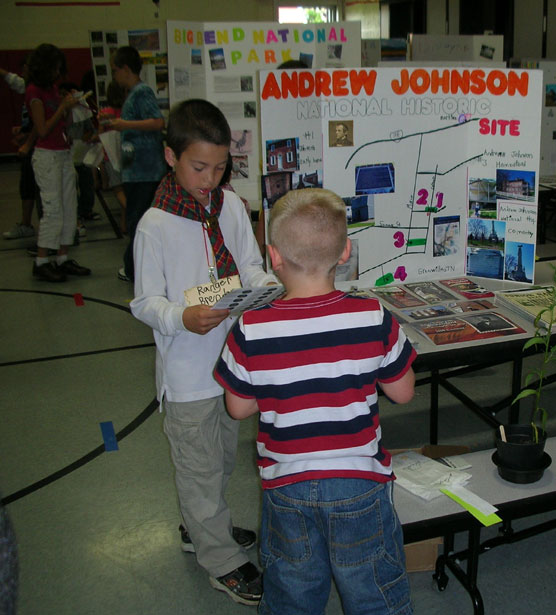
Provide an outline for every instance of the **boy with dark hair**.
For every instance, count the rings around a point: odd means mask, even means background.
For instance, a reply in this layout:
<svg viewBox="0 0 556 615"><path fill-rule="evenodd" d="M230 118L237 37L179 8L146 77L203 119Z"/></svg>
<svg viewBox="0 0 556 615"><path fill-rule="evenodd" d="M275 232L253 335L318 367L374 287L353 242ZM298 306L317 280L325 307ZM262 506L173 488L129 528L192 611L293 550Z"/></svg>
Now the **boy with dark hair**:
<svg viewBox="0 0 556 615"><path fill-rule="evenodd" d="M335 266L348 261L350 250L343 199L326 189L309 189L289 192L274 204L270 217L268 249L273 268L287 290L283 298L243 314L232 329L214 375L224 388L229 415L241 419L260 411L257 443L259 468L263 487L263 510L260 545L264 576L264 592L258 612L264 615L321 615L325 610L333 577L338 588L346 615L409 615L412 611L404 557L402 530L392 503L393 474L390 454L383 448L378 409L378 385L389 398L401 404L410 400L414 391L414 375L411 366L415 353L397 322L375 299L358 297L334 289Z"/></svg>
<svg viewBox="0 0 556 615"><path fill-rule="evenodd" d="M158 185L166 170L163 151L162 131L164 127L164 120L152 89L140 79L142 60L137 50L132 47L126 46L118 49L110 61L113 79L128 92L120 117L109 121L107 127L121 132L122 170L122 179L126 202L126 227L129 237L129 242L124 255L124 267L119 270L118 277L125 281L134 281L133 244L137 225L141 217L151 204Z"/></svg>
<svg viewBox="0 0 556 615"><path fill-rule="evenodd" d="M230 144L230 129L224 115L207 100L190 100L180 103L171 110L168 125L168 145L165 149L166 160L173 170L160 183L153 206L143 216L137 228L134 253L136 270L134 299L131 303L132 314L153 328L157 350L156 365L157 394L165 413L164 430L169 440L183 524L180 528L183 551L196 552L197 560L208 572L211 585L244 605L257 605L262 592L260 574L244 551L255 544L256 533L233 526L224 494L235 463L239 424L226 414L222 389L213 377L212 372L232 323L228 310L212 309L207 305L188 305L183 291L220 279L239 275L243 286L259 286L277 283L276 278L262 270L262 259L243 205L238 196L221 188L219 184L227 164Z"/></svg>

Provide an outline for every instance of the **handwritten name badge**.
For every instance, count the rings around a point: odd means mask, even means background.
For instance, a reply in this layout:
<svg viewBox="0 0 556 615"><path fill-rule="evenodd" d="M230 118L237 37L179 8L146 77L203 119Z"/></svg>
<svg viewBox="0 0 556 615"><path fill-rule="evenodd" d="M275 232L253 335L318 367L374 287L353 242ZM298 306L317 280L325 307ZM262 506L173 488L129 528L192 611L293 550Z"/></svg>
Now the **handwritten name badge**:
<svg viewBox="0 0 556 615"><path fill-rule="evenodd" d="M186 304L190 307L196 305L206 305L210 307L214 305L223 298L225 294L233 290L241 288L240 276L236 275L216 280L216 282L196 286L184 291Z"/></svg>

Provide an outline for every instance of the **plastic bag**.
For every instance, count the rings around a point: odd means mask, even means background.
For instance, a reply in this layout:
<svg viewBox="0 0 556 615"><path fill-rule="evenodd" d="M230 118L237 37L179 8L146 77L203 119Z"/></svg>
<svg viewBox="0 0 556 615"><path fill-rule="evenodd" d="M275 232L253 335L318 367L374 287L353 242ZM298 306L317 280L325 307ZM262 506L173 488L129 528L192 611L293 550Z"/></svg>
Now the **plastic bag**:
<svg viewBox="0 0 556 615"><path fill-rule="evenodd" d="M89 167L98 167L101 163L104 157L104 150L102 144L99 142L91 146L83 158L83 164Z"/></svg>

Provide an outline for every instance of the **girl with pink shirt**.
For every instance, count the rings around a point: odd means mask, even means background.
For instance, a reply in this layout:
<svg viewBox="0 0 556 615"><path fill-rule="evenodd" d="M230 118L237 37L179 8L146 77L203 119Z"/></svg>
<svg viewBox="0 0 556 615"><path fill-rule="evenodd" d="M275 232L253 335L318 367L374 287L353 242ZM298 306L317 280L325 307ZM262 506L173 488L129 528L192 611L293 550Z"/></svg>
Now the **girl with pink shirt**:
<svg viewBox="0 0 556 615"><path fill-rule="evenodd" d="M64 54L52 44L42 44L33 51L29 60L29 84L26 90L25 100L37 132L37 138L32 163L43 206L43 214L39 226L37 256L33 266L33 275L41 280L52 282L64 282L67 275L90 276L91 270L68 258L68 249L73 244L77 221L77 199L75 171L65 130L70 111L80 100L71 93L61 98L56 83L66 66ZM56 260L50 261L48 256L49 250L57 250Z"/></svg>

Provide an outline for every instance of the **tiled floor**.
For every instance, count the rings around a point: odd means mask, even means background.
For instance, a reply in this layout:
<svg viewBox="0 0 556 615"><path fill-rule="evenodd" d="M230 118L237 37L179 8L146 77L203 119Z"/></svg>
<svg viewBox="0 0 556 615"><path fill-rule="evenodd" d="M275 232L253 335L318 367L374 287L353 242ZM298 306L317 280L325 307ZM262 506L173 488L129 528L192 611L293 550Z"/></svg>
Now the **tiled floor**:
<svg viewBox="0 0 556 615"><path fill-rule="evenodd" d="M95 206L102 219L89 224L86 237L71 255L93 270L93 276L55 285L37 281L31 277L32 259L24 251L34 240L0 241L0 378L0 487L17 535L21 570L19 615L117 615L224 614L247 613L250 607L238 605L209 587L206 573L197 566L193 555L181 553L177 529L179 520L168 448L154 400L154 354L151 331L127 313L133 286L116 278L126 240L118 239L98 202ZM556 599L554 572L555 532L509 547L503 547L481 557L479 579L488 613L551 613ZM236 524L257 528L259 519L259 483L254 461L255 421L242 422L237 467L227 494ZM428 391L422 386L408 406L383 405L383 429L388 447L418 446L428 438ZM443 594L433 589L430 572L410 575L416 614L471 614L471 600L453 577ZM490 447L492 431L447 395L441 394L441 441L462 442L476 448ZM18 220L17 165L4 163L0 165L0 232ZM505 366L460 379L482 399L490 399L507 386L509 369ZM116 433L123 433L117 452L103 452L100 422L112 422ZM338 615L342 612L338 597L332 594L326 615ZM116 201L106 194L113 215L118 215ZM83 297L83 306L77 306L77 294Z"/></svg>

